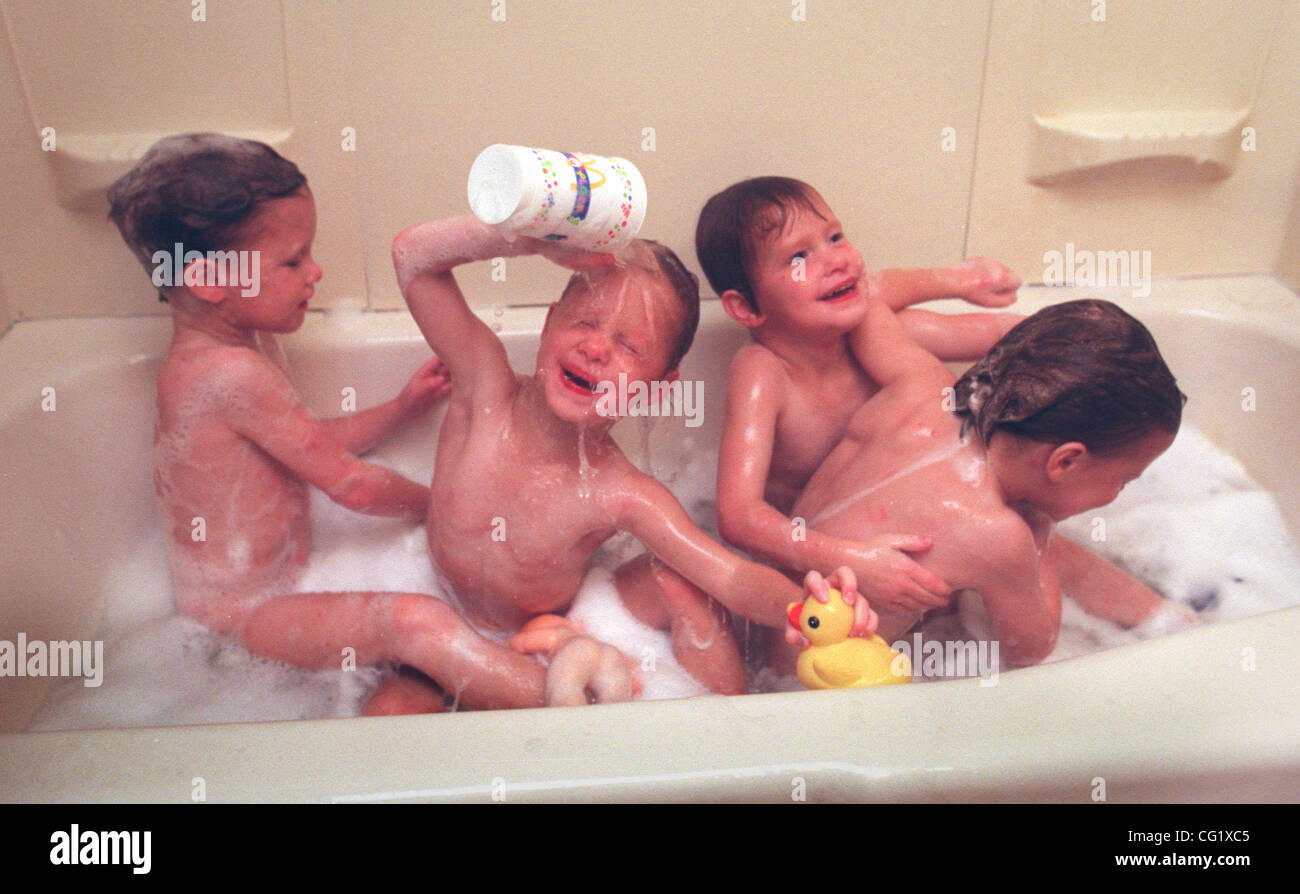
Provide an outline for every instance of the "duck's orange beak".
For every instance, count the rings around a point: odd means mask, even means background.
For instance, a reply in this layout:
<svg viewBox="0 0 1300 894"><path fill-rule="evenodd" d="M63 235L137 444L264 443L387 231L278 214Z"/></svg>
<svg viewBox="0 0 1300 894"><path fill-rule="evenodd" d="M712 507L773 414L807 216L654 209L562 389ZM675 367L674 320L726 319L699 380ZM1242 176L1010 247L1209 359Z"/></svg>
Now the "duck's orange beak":
<svg viewBox="0 0 1300 894"><path fill-rule="evenodd" d="M793 628L801 630L800 620L803 606L803 603L793 602L788 605L788 619L790 624Z"/></svg>

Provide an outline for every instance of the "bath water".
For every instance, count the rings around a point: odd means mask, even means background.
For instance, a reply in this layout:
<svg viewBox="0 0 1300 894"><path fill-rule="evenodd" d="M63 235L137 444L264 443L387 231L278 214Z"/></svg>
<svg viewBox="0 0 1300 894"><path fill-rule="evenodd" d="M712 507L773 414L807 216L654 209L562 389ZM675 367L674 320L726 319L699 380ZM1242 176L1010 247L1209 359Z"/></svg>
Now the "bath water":
<svg viewBox="0 0 1300 894"><path fill-rule="evenodd" d="M76 729L355 716L381 676L376 669L304 671L251 655L236 642L173 615L161 528L109 575L102 635L105 640L104 685L94 690L73 679L56 686L31 725L32 730ZM1165 594L1193 608L1204 622L1229 620L1300 604L1300 561L1275 500L1249 479L1242 466L1185 425L1173 446L1112 504L1063 523L1057 531L1097 551ZM300 582L300 590L401 590L446 595L429 563L423 527L351 513L312 492L313 557ZM590 633L623 649L637 663L646 698L682 697L700 690L672 659L668 633L644 628L620 606L609 571L641 550L634 539L622 535L605 544L571 611ZM654 469L701 527L716 532L713 493L717 453L699 448L686 434L671 457L654 457L662 466L680 458L672 472ZM1057 647L1048 661L1073 657L1167 632L1157 620L1129 631L1087 615L1067 598ZM926 639L977 639L985 635L978 599L963 599L958 610L930 616L919 628ZM760 689L799 688L797 683L761 674L754 683ZM647 432L638 432L643 456L649 452ZM402 473L420 478L420 470L400 463Z"/></svg>

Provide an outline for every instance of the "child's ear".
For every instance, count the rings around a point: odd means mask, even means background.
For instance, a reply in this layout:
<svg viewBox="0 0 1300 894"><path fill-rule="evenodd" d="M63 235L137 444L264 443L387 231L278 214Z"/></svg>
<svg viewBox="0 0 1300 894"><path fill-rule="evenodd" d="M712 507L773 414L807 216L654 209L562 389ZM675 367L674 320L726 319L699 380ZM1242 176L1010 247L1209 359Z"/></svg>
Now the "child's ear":
<svg viewBox="0 0 1300 894"><path fill-rule="evenodd" d="M206 258L200 259L196 258L183 267L181 282L174 284L185 288L188 292L203 302L211 304L220 304L227 296L229 291L228 287L214 284L219 281L216 275L216 262L212 259Z"/></svg>
<svg viewBox="0 0 1300 894"><path fill-rule="evenodd" d="M1066 474L1079 468L1088 455L1087 447L1079 442L1066 442L1054 448L1048 456L1045 472L1049 480L1054 484L1059 482Z"/></svg>
<svg viewBox="0 0 1300 894"><path fill-rule="evenodd" d="M653 383L656 390L655 399L662 400L667 392L667 387L679 378L679 370L675 368L666 372Z"/></svg>
<svg viewBox="0 0 1300 894"><path fill-rule="evenodd" d="M748 328L755 328L763 324L765 317L751 306L746 298L738 290L730 289L724 291L719 297L725 311L730 317Z"/></svg>

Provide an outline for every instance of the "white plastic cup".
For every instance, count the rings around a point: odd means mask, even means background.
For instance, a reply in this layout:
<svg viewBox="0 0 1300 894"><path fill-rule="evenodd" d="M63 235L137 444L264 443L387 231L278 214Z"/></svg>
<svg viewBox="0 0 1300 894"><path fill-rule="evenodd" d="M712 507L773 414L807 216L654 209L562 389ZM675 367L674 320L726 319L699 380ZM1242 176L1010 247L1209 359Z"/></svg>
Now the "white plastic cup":
<svg viewBox="0 0 1300 894"><path fill-rule="evenodd" d="M636 236L644 220L647 199L645 183L636 167L628 160L500 144L486 147L473 162L468 179L468 196L471 210L481 221L495 226L506 236L520 235L563 241L585 249L613 252L629 243Z"/></svg>

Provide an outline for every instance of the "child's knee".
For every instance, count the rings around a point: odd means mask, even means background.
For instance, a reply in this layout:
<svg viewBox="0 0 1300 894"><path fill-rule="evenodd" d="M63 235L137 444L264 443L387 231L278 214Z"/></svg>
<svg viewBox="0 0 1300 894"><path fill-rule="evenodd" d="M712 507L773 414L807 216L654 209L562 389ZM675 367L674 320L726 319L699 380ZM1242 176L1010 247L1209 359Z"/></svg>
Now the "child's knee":
<svg viewBox="0 0 1300 894"><path fill-rule="evenodd" d="M448 633L467 628L467 624L448 603L431 595L416 593L392 594L388 617L388 622L396 632L417 634L430 633Z"/></svg>
<svg viewBox="0 0 1300 894"><path fill-rule="evenodd" d="M662 566L648 553L623 564L616 571L614 576L615 584L621 600L630 614L643 624L656 629L667 629L670 625L670 616L667 610L667 603L658 571Z"/></svg>
<svg viewBox="0 0 1300 894"><path fill-rule="evenodd" d="M433 686L412 676L400 672L383 680L362 709L361 716L387 716L424 713L437 713L445 710L441 693Z"/></svg>

